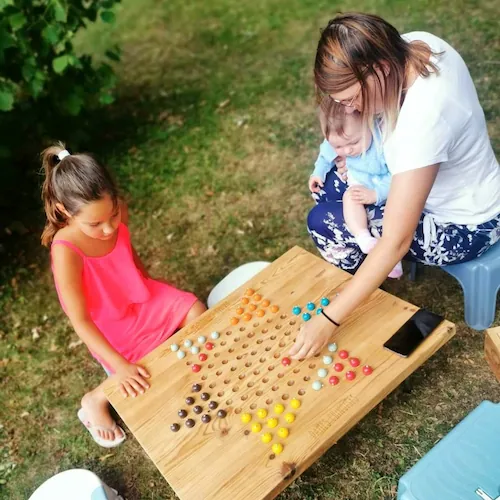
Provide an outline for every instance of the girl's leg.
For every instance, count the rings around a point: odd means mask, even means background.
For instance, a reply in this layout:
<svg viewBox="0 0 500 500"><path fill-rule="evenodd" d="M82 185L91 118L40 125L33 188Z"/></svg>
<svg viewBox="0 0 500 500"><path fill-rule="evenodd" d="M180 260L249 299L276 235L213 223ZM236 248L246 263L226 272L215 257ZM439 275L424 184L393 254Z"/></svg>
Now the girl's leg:
<svg viewBox="0 0 500 500"><path fill-rule="evenodd" d="M201 301L197 300L190 309L184 319L179 326L179 328L181 328L185 326L191 322L196 318L202 314L207 310L207 308Z"/></svg>
<svg viewBox="0 0 500 500"><path fill-rule="evenodd" d="M373 249L377 242L376 238L372 236L368 229L367 213L364 205L352 199L352 198L348 189L343 196L343 212L346 225L363 253L368 254Z"/></svg>
<svg viewBox="0 0 500 500"><path fill-rule="evenodd" d="M103 389L104 382L93 390L84 395L81 401L81 404L86 416L90 422L92 426L98 426L107 429L112 429L115 423L109 411L109 404ZM99 436L103 439L112 441L121 437L122 437L122 431L117 427L114 431L110 430L95 429Z"/></svg>

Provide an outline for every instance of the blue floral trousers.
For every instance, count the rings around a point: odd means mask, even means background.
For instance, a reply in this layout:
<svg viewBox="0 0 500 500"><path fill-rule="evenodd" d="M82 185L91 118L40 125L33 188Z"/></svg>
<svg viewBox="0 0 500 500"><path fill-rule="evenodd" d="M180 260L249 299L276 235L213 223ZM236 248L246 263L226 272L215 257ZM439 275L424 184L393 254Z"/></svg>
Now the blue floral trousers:
<svg viewBox="0 0 500 500"><path fill-rule="evenodd" d="M437 222L428 214L423 213L421 217L410 248L405 260L420 262L429 265L442 266L470 260L480 256L500 239L500 214L492 220L480 225L461 225ZM366 257L357 246L354 238L347 228L344 220L342 198L348 186L338 176L334 168L327 175L322 191L313 194L316 204L308 214L307 223L309 232L322 257L327 261L347 271L355 271ZM382 233L382 227L385 206L370 205L366 207L369 229L373 236L379 238Z"/></svg>

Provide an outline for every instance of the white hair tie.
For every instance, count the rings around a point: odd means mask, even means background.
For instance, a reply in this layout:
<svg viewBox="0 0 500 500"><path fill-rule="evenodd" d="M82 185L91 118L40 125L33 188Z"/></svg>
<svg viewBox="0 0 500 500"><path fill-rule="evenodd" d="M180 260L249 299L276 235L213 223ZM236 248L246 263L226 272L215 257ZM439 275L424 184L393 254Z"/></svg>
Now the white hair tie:
<svg viewBox="0 0 500 500"><path fill-rule="evenodd" d="M65 157L70 156L70 154L66 149L59 152L57 156L60 161L62 161Z"/></svg>

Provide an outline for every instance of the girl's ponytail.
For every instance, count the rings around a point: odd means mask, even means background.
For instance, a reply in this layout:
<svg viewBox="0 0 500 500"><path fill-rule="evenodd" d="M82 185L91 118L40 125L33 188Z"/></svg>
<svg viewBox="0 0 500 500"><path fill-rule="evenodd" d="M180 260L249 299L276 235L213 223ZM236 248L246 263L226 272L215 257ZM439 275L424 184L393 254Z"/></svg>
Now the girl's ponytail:
<svg viewBox="0 0 500 500"><path fill-rule="evenodd" d="M42 188L42 198L47 219L41 238L42 245L49 246L56 232L65 225L65 216L57 209L56 205L59 201L56 196L53 184L54 171L61 161L58 156L60 152L64 151L65 147L63 143L59 142L54 145L46 149L41 153L42 167L45 177Z"/></svg>
<svg viewBox="0 0 500 500"><path fill-rule="evenodd" d="M58 230L66 226L68 222L68 215L77 215L83 205L99 200L106 194L110 196L113 203L117 205L119 195L117 186L107 169L91 156L87 154L80 154L70 155L66 150L64 144L59 142L43 151L41 155L42 161L42 166L45 176L42 188L42 198L47 219L41 238L42 245L49 246ZM57 206L64 207L64 214Z"/></svg>

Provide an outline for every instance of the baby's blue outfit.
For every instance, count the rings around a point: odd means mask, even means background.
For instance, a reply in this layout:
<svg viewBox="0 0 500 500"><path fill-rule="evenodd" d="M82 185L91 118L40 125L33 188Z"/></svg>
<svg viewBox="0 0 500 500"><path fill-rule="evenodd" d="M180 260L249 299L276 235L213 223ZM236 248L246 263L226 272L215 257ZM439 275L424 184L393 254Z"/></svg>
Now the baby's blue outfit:
<svg viewBox="0 0 500 500"><path fill-rule="evenodd" d="M392 176L389 172L382 151L378 151L376 141L372 139L371 145L365 153L356 157L347 157L346 162L349 179L361 184L369 189L375 189L377 196L376 205L380 206L387 200ZM325 138L321 145L319 154L315 163L315 167L312 175L320 177L324 183L327 173L333 168L335 158L338 156L334 149Z"/></svg>

